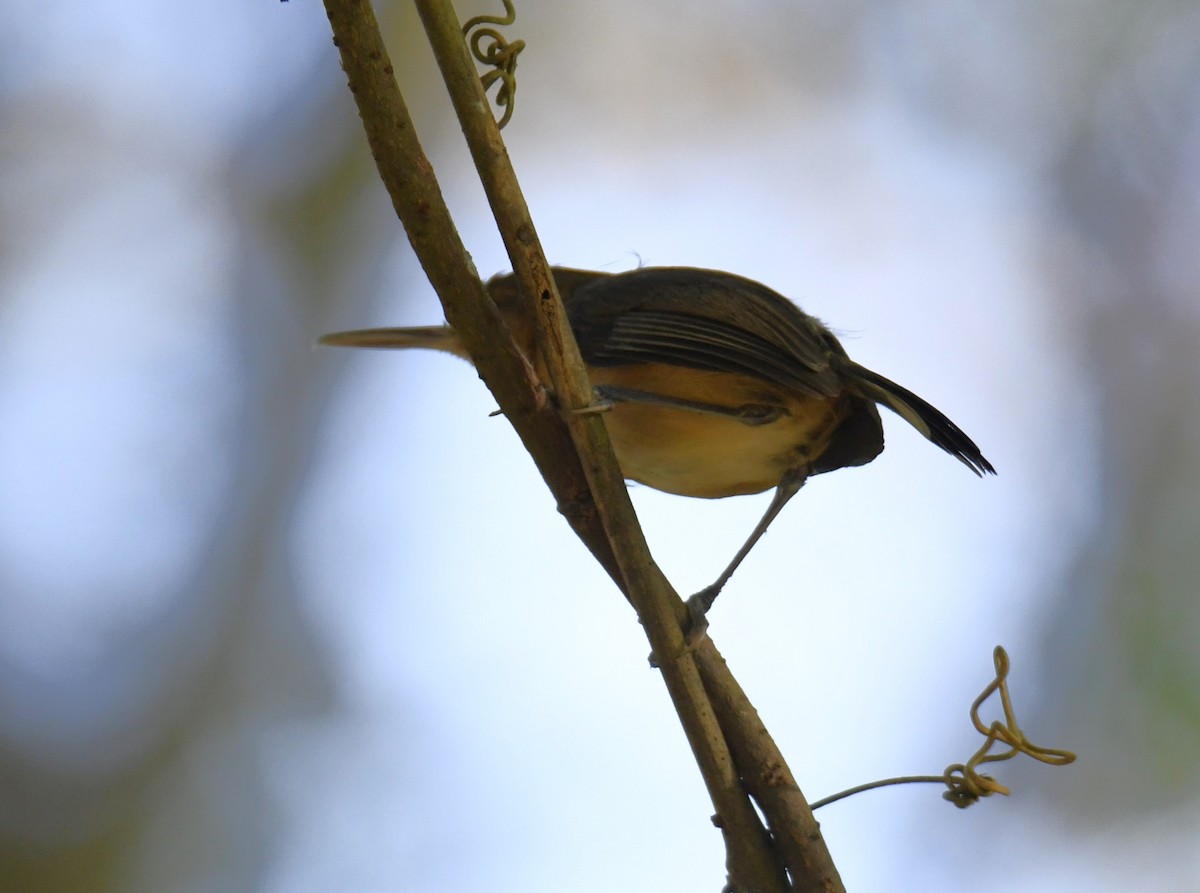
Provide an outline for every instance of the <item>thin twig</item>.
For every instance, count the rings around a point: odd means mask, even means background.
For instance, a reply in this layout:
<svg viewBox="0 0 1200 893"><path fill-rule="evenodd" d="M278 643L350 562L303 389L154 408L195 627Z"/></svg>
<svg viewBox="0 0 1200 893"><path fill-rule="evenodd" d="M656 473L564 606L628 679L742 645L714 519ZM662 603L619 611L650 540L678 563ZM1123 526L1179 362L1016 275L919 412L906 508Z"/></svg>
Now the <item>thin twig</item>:
<svg viewBox="0 0 1200 893"><path fill-rule="evenodd" d="M683 628L688 613L651 558L610 445L603 420L594 414L564 413L581 459L604 527L626 584L625 591L638 613L663 672L664 679L711 796L726 843L730 878L738 890L787 890L786 881L757 814L745 794L693 658L685 647ZM532 301L540 348L561 407L566 410L586 408L592 401L591 385L505 147L463 40L459 21L447 0L417 0L416 5L437 59L524 295Z"/></svg>
<svg viewBox="0 0 1200 893"><path fill-rule="evenodd" d="M483 286L452 221L431 166L422 149L398 86L370 4L367 0L326 0L325 5L344 69L382 179L417 256L444 307L447 320L459 332L483 378L506 417L511 421L561 506L571 508L563 513L600 563L620 586L621 578L592 500L587 481L569 433L556 413L548 411L545 396Z"/></svg>
<svg viewBox="0 0 1200 893"><path fill-rule="evenodd" d="M762 810L778 851L787 868L795 890L807 893L835 893L845 890L815 818L785 759L750 701L710 639L706 636L695 647L697 663L745 786Z"/></svg>
<svg viewBox="0 0 1200 893"><path fill-rule="evenodd" d="M946 785L946 779L944 775L918 775L914 776L904 776L882 779L858 785L820 799L811 803L811 808L815 810L860 793L889 786L928 783Z"/></svg>
<svg viewBox="0 0 1200 893"><path fill-rule="evenodd" d="M1077 758L1071 751L1038 746L1030 742L1018 725L1007 682L1010 664L1006 650L998 644L993 651L995 674L993 679L973 702L969 712L972 725L985 738L984 742L965 764L952 764L939 776L904 776L865 783L824 798L811 805L813 810L855 794L891 785L919 783L940 783L948 788L942 797L959 808L966 808L982 798L996 794L1009 795L1009 789L994 778L978 771L980 764L1005 761L1022 754L1052 766L1067 766ZM999 692L1004 720L985 724L980 716L981 706L995 693ZM998 753L991 751L997 743L1004 743L1009 749Z"/></svg>

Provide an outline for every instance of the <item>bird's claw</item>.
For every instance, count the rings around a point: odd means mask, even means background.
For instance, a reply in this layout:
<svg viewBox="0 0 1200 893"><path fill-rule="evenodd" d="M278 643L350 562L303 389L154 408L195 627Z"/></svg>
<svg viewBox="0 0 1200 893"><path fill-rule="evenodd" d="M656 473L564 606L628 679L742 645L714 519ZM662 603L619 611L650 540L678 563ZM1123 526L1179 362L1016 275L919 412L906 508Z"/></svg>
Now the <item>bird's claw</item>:
<svg viewBox="0 0 1200 893"><path fill-rule="evenodd" d="M599 414L611 411L614 406L614 401L600 394L598 388L594 394L592 402L586 406L571 410L572 414L579 415L592 415Z"/></svg>
<svg viewBox="0 0 1200 893"><path fill-rule="evenodd" d="M690 624L685 636L686 643L688 650L694 648L702 636L706 634L709 624L707 614L721 588L715 585L710 585L689 597L685 602L690 620Z"/></svg>
<svg viewBox="0 0 1200 893"><path fill-rule="evenodd" d="M683 655L692 652L707 633L709 623L707 617L707 613L720 589L714 585L706 588L688 598L685 602L690 623L684 633L684 644ZM655 654L651 653L647 659L652 668L656 668L660 665Z"/></svg>

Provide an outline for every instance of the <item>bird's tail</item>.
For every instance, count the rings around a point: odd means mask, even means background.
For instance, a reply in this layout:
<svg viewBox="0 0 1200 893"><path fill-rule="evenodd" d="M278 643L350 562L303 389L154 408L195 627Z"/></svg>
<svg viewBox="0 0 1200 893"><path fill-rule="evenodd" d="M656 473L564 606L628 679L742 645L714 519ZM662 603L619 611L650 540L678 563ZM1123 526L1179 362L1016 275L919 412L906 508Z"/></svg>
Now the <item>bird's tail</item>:
<svg viewBox="0 0 1200 893"><path fill-rule="evenodd" d="M318 339L318 343L326 345L364 348L391 349L419 348L440 350L470 360L457 334L448 326L425 326L419 327L366 329L338 332L325 335Z"/></svg>
<svg viewBox="0 0 1200 893"><path fill-rule="evenodd" d="M886 378L854 363L855 374L867 395L897 413L933 443L961 461L980 477L985 473L995 474L995 470L973 441L946 416L930 404L910 391Z"/></svg>

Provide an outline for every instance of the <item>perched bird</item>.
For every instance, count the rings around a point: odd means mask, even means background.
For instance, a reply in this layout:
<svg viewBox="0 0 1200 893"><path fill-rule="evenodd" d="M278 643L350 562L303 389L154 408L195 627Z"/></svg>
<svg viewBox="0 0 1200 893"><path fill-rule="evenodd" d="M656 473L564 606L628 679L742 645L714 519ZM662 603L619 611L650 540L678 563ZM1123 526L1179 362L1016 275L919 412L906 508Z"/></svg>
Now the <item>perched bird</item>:
<svg viewBox="0 0 1200 893"><path fill-rule="evenodd" d="M996 472L973 441L940 411L910 391L852 361L830 329L778 293L752 280L724 272L678 267L649 267L614 274L555 267L553 273L587 369L624 477L665 492L711 499L776 489L768 509L742 548L714 583L688 600L694 619L700 621L726 582L778 513L811 475L868 463L881 453L885 442L877 404L883 404L978 475ZM322 344L374 348L433 348L471 360L454 329L446 326L347 331L323 336ZM550 381L534 343L534 327L512 274L492 277L487 288L517 343L545 381Z"/></svg>

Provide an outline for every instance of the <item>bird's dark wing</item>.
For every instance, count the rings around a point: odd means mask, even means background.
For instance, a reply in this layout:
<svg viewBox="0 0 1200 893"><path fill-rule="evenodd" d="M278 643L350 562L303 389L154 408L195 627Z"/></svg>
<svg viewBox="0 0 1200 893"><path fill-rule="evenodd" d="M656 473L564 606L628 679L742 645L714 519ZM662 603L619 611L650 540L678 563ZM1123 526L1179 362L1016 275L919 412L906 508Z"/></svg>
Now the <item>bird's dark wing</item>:
<svg viewBox="0 0 1200 893"><path fill-rule="evenodd" d="M687 268L645 268L592 280L573 289L567 299L568 316L586 363L602 366L655 363L752 376L807 394L827 396L840 392L839 375L831 367L831 360L845 355L832 335L816 320L777 293L754 281L722 272Z"/></svg>

